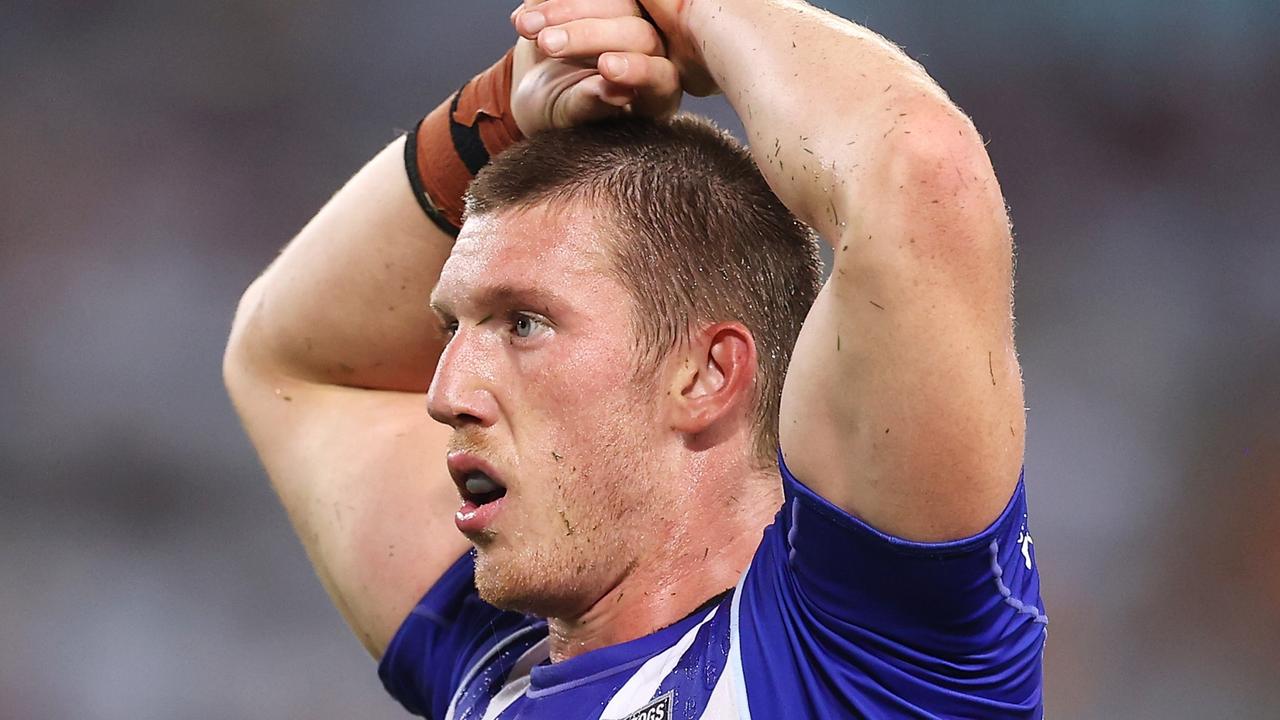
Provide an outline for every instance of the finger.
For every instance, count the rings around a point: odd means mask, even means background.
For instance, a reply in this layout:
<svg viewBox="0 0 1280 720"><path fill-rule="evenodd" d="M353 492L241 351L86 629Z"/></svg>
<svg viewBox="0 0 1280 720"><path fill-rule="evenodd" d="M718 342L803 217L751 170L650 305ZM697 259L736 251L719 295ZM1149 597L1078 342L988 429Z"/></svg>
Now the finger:
<svg viewBox="0 0 1280 720"><path fill-rule="evenodd" d="M594 75L580 82L576 88L584 102L592 100L619 108L629 105L635 98L637 94L635 89L613 83L598 75Z"/></svg>
<svg viewBox="0 0 1280 720"><path fill-rule="evenodd" d="M600 56L597 69L605 79L621 88L634 90L635 98L632 104L635 111L647 116L665 116L678 108L682 93L678 69L669 59L637 53L622 53L610 52Z"/></svg>
<svg viewBox="0 0 1280 720"><path fill-rule="evenodd" d="M532 38L543 28L586 18L606 19L632 16L641 17L641 12L635 0L525 0L524 4L513 13L512 21L519 33L528 38Z"/></svg>
<svg viewBox="0 0 1280 720"><path fill-rule="evenodd" d="M594 75L575 84L557 104L553 125L557 127L568 127L625 114L626 107L634 96L634 92L610 83L599 75Z"/></svg>
<svg viewBox="0 0 1280 720"><path fill-rule="evenodd" d="M663 94L674 94L680 90L679 71L668 58L633 52L606 52L598 58L597 68L601 75L611 82L639 90Z"/></svg>
<svg viewBox="0 0 1280 720"><path fill-rule="evenodd" d="M605 52L634 52L649 55L664 55L662 42L655 28L649 22L637 17L607 19L582 19L546 28L537 35L538 47L546 54L553 57L593 57Z"/></svg>

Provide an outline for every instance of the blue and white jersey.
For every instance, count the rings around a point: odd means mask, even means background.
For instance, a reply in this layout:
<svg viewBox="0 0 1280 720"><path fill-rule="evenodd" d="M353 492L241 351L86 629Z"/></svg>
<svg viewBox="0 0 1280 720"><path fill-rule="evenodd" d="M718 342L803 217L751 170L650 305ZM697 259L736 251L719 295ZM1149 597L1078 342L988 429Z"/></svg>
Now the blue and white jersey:
<svg viewBox="0 0 1280 720"><path fill-rule="evenodd" d="M552 664L545 621L488 606L475 594L472 556L464 556L431 588L392 639L378 671L385 686L409 711L436 720L676 720L886 718L1042 718L1042 656L1046 627L1021 478L1005 511L986 531L965 540L934 544L909 542L881 533L822 498L795 479L779 458L786 499L737 587L684 619L652 634Z"/></svg>

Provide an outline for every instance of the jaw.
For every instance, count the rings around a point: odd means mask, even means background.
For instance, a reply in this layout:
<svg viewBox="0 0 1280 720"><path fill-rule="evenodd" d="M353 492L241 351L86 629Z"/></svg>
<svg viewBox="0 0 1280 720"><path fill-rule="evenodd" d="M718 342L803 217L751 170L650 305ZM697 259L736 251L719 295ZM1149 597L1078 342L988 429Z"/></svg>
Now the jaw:
<svg viewBox="0 0 1280 720"><path fill-rule="evenodd" d="M512 548L500 536L488 542L477 542L475 581L481 599L496 607L542 617L573 617L587 612L601 595L600 586L610 586L597 563L570 552L542 551L531 548Z"/></svg>
<svg viewBox="0 0 1280 720"><path fill-rule="evenodd" d="M527 517L508 516L496 531L471 538L476 550L476 587L485 601L498 607L545 617L578 617L587 613L616 587L625 582L642 560L652 556L653 538L650 533L637 532L634 520L648 516L643 507L636 507L635 513L614 513L614 509L597 505L585 514L580 508L560 508L539 516L536 525Z"/></svg>
<svg viewBox="0 0 1280 720"><path fill-rule="evenodd" d="M513 413L523 422L511 431L510 466L505 468L509 489L502 514L492 526L493 533L469 536L477 549L476 586L484 600L495 606L591 627L624 620L620 618L595 619L611 603L657 592L685 553L671 542L688 534L684 518L690 498L683 479L688 469L676 454L686 452L679 438L670 437L653 403L653 394L616 382L610 391L594 380L576 396L557 385L559 406L544 388L531 388ZM623 371L615 368L608 373L611 382ZM642 570L646 579L635 579Z"/></svg>
<svg viewBox="0 0 1280 720"><path fill-rule="evenodd" d="M590 650L635 639L679 621L714 596L734 587L755 555L764 529L769 525L782 501L782 486L775 472L752 472L744 454L735 466L727 457L687 467L685 491L657 503L646 513L636 514L644 524L627 545L630 557L607 587L595 594L595 600L580 612L550 615L553 660L561 660ZM721 501L730 494L740 499L725 508Z"/></svg>

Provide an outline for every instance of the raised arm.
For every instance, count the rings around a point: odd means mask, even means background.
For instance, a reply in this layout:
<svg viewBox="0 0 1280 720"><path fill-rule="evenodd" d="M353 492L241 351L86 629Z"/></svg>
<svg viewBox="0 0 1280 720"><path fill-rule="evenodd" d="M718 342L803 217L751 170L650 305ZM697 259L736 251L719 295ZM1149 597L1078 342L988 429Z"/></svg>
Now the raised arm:
<svg viewBox="0 0 1280 720"><path fill-rule="evenodd" d="M441 348L441 338L424 302L451 247L452 238L437 228L416 203L406 178L402 138L381 152L340 190L242 297L224 362L224 376L231 397L320 579L340 611L371 653L379 656L393 630L426 587L466 549L462 538L451 528L456 492L439 465L448 434L426 416L424 394Z"/></svg>
<svg viewBox="0 0 1280 720"><path fill-rule="evenodd" d="M379 153L337 193L242 296L224 361L225 382L245 426L326 590L368 650L378 657L416 600L469 546L453 524L459 496L443 464L450 429L428 418L425 396L444 342L427 300L452 247L452 237L430 219L411 189L408 168L416 168L436 218L460 214L462 184L439 181L443 163L457 169L465 164L446 140L458 128L429 127L430 119L419 131L407 162L403 137ZM492 96L475 99L488 113L509 114L525 134L627 111L654 114L672 113L681 97L676 71L664 57L658 33L642 19L632 0L603 0L594 6L605 49L625 53L654 71L636 83L608 83L591 65L600 49L561 59L548 58L527 41L518 43L508 86L491 71L470 86L511 88L495 109ZM452 110L451 118L466 124L472 113Z"/></svg>
<svg viewBox="0 0 1280 720"><path fill-rule="evenodd" d="M971 122L924 71L894 45L865 28L799 2L784 0L663 0L645 3L667 35L688 85L717 84L744 122L753 156L782 202L831 242L835 257L833 272L809 314L793 356L782 399L780 444L792 472L819 493L883 531L922 542L955 539L979 532L1000 514L1018 481L1024 446L1023 395L1011 314L1011 237L1002 197L982 141Z"/></svg>

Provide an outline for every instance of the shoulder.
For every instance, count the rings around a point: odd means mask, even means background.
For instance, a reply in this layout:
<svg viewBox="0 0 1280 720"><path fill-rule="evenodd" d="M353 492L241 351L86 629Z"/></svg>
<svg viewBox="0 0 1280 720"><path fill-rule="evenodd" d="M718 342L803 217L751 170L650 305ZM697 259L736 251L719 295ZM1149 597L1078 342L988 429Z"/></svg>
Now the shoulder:
<svg viewBox="0 0 1280 720"><path fill-rule="evenodd" d="M1021 480L997 521L975 536L945 543L917 543L886 534L829 502L793 476L780 457L786 500L738 589L733 606L731 640L754 715L758 707L765 716L826 717L830 708L856 708L878 717L907 702L918 708L934 708L938 715L1035 718L1040 701L1045 617L1028 525L1025 488ZM974 677L986 678L975 691Z"/></svg>

